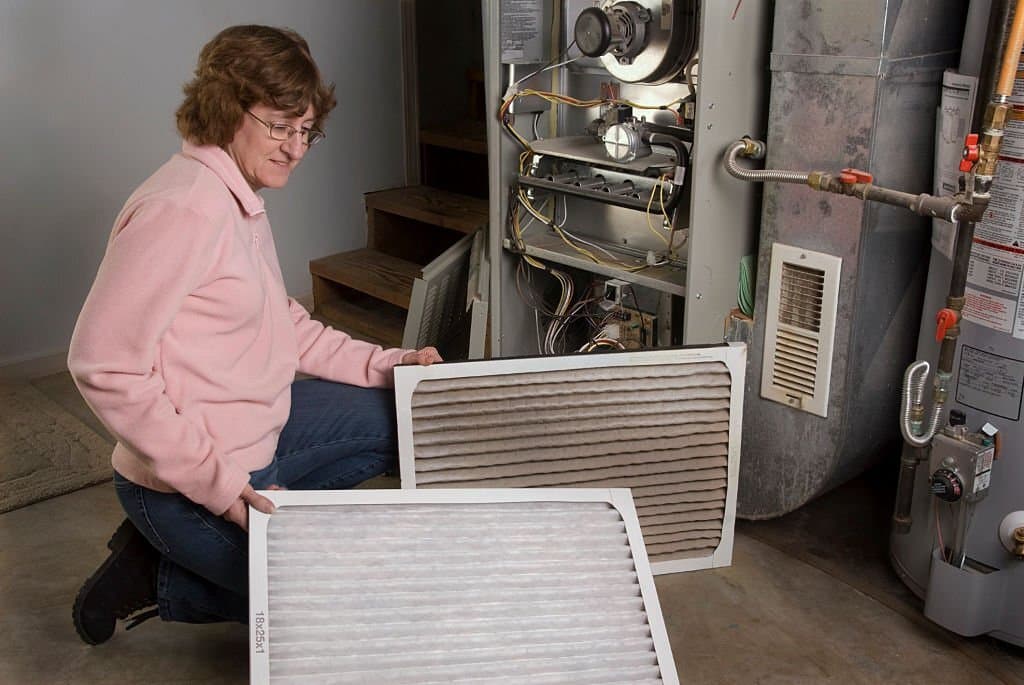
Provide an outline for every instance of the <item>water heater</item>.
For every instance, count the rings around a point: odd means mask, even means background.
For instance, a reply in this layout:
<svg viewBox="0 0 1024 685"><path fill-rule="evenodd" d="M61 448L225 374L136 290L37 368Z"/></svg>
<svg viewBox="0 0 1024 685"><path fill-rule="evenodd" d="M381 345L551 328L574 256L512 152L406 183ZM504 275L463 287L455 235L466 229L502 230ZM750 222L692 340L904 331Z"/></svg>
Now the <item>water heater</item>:
<svg viewBox="0 0 1024 685"><path fill-rule="evenodd" d="M1012 106L989 206L983 221L976 226L971 252L964 312L947 405L950 410L915 475L909 521L895 525L889 547L894 568L910 589L925 600L924 613L936 623L965 636L986 634L1024 646L1024 480L1022 401L1024 391L1024 135L1024 84L1024 79L1018 78L1010 102ZM998 55L1013 3L997 0L973 0L959 71L946 73L937 138L937 191L949 194L949 170L941 168L946 145L959 152L966 133L981 125L970 121L974 100L988 101L991 85L978 80L985 50ZM947 225L933 228L933 243L917 359L937 359L936 313L943 308L952 269L949 247L952 239Z"/></svg>

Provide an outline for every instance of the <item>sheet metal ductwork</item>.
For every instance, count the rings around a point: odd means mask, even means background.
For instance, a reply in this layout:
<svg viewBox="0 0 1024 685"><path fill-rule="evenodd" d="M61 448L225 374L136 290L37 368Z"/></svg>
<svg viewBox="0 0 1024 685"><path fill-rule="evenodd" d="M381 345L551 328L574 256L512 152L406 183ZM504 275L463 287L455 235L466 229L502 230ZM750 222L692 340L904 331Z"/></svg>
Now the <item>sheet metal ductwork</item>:
<svg viewBox="0 0 1024 685"><path fill-rule="evenodd" d="M764 191L752 349L746 396L743 461L740 474L739 515L756 519L783 515L865 470L888 445L898 454L899 383L904 369L913 357L927 265L929 222L904 210L821 193L800 185L767 183ZM880 185L916 193L931 191L935 115L943 69L956 65L966 7L959 0L887 2L880 0L868 3L776 2L772 53L767 169L836 169L849 166L870 171ZM772 244L776 242L839 257L842 264L827 416L821 417L760 397Z"/></svg>

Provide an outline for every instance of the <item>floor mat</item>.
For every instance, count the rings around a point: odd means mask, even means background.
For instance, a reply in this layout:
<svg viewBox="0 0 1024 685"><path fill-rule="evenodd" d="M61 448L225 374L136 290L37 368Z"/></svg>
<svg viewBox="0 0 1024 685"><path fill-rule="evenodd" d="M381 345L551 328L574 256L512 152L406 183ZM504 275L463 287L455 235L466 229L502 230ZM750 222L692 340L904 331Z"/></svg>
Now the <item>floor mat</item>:
<svg viewBox="0 0 1024 685"><path fill-rule="evenodd" d="M28 383L0 382L0 513L109 479L113 476L109 457L112 450L110 443Z"/></svg>

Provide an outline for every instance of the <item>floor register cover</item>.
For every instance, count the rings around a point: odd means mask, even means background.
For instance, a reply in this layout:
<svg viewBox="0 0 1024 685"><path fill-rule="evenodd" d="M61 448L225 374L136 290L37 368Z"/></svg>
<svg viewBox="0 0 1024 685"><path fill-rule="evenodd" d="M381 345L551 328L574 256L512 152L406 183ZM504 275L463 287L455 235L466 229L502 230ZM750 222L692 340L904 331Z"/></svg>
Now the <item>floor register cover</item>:
<svg viewBox="0 0 1024 685"><path fill-rule="evenodd" d="M678 683L677 675L631 494L625 489L494 489L490 490L278 491L262 493L276 501L277 511L271 516L250 512L250 641L252 682L342 684L521 683Z"/></svg>

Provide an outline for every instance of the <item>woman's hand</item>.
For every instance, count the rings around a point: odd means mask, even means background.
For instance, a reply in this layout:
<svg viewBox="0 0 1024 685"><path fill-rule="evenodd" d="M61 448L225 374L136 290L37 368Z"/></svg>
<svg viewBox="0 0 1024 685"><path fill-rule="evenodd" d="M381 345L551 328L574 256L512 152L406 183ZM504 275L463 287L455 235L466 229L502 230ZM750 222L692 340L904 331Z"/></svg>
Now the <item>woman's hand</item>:
<svg viewBox="0 0 1024 685"><path fill-rule="evenodd" d="M407 353L401 358L401 364L429 366L434 363L443 361L435 347L426 347L419 350Z"/></svg>
<svg viewBox="0 0 1024 685"><path fill-rule="evenodd" d="M248 506L251 505L260 512L271 515L275 510L275 506L271 500L255 492L251 485L247 484L237 499L221 516L226 519L240 526L243 530L248 531ZM272 486L268 489L284 489L277 486Z"/></svg>

